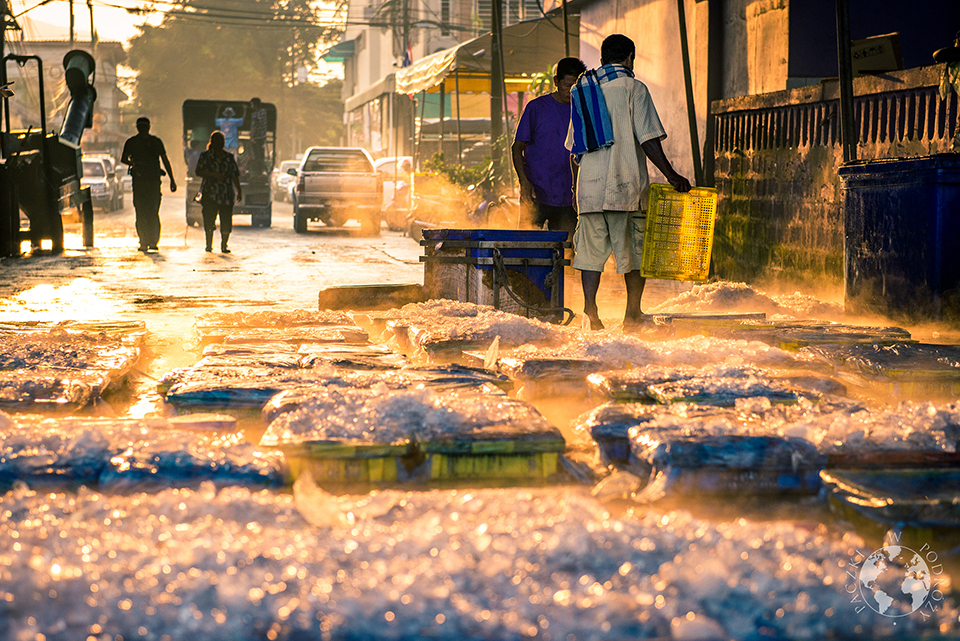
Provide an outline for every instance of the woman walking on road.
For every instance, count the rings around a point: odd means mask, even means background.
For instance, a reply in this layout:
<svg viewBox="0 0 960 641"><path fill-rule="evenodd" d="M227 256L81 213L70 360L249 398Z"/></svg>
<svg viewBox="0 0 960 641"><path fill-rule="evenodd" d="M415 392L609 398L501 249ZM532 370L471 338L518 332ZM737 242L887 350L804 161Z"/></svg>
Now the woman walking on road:
<svg viewBox="0 0 960 641"><path fill-rule="evenodd" d="M221 229L221 252L230 253L227 245L229 236L232 230L232 217L234 202L239 202L242 198L242 193L238 167L234 156L225 150L225 137L221 131L213 131L206 149L199 157L196 168L196 175L202 179L200 195L206 240L206 251L211 252L217 217L219 214Z"/></svg>

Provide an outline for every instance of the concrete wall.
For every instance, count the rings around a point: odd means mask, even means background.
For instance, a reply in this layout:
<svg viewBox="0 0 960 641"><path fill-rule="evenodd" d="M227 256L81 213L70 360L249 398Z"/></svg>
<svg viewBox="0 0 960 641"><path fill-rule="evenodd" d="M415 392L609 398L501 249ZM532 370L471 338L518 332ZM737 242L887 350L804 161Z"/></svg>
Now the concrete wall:
<svg viewBox="0 0 960 641"><path fill-rule="evenodd" d="M843 249L842 197L835 169L843 159L838 145L820 146L807 145L802 148L725 153L717 157L717 185L721 195L713 252L715 274L726 279L786 287L820 285L826 292L837 293L842 286Z"/></svg>
<svg viewBox="0 0 960 641"><path fill-rule="evenodd" d="M844 239L841 185L836 171L843 161L839 143L838 84L834 81L811 87L713 102L717 128L716 177L721 196L714 246L715 273L721 278L788 287L816 285L824 290L842 291ZM859 134L857 157L864 160L921 156L960 150L957 96L940 101L938 87L942 64L854 80L856 129Z"/></svg>

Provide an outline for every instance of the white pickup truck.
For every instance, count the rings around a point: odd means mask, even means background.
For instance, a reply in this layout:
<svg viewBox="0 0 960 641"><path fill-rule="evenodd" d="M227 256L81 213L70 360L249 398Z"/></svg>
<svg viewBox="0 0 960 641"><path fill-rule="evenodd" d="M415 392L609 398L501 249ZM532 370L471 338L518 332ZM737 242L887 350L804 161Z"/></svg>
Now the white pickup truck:
<svg viewBox="0 0 960 641"><path fill-rule="evenodd" d="M304 154L297 174L298 181L294 196L294 229L296 233L306 233L308 221L321 221L329 227L339 227L349 220L358 220L364 232L375 236L380 232L382 197L382 177L375 171L372 159L366 150L359 148L325 147L310 147Z"/></svg>

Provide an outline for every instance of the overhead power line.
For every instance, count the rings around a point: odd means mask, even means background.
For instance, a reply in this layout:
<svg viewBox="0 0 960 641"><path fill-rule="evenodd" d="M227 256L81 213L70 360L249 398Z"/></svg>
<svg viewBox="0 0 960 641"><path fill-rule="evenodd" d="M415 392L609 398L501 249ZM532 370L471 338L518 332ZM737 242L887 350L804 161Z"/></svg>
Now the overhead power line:
<svg viewBox="0 0 960 641"><path fill-rule="evenodd" d="M183 19L205 22L217 21L221 25L261 29L288 29L299 25L340 29L350 26L367 26L379 28L390 28L397 25L397 21L373 18L364 20L340 18L345 8L344 4L331 8L322 8L315 13L282 12L265 5L262 10L250 8L251 3L243 0L225 0L244 7L235 9L204 4L186 4L172 0L156 0L141 4L122 4L99 0L94 0L95 5L121 10L140 15L159 13ZM473 25L437 20L435 12L430 11L427 16L411 15L406 22L408 27L426 27L443 28L459 31L472 31ZM70 0L40 0L42 1L18 13L17 18L39 7L55 2L61 2ZM165 5L172 8L163 10L154 9L155 5Z"/></svg>

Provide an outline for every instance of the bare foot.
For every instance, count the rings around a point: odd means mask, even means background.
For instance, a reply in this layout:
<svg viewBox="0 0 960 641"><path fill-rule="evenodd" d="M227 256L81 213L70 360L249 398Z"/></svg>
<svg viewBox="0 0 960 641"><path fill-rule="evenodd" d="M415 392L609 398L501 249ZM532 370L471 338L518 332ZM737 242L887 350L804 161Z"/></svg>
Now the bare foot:
<svg viewBox="0 0 960 641"><path fill-rule="evenodd" d="M642 313L637 317L628 316L624 319L622 327L624 331L631 331L635 330L641 326L644 322L644 316Z"/></svg>

